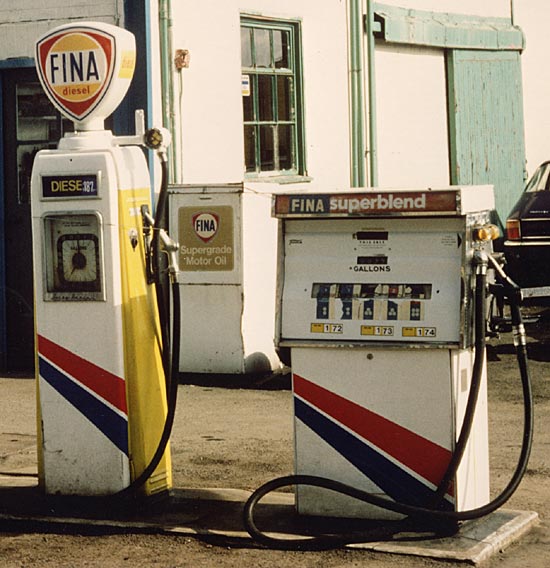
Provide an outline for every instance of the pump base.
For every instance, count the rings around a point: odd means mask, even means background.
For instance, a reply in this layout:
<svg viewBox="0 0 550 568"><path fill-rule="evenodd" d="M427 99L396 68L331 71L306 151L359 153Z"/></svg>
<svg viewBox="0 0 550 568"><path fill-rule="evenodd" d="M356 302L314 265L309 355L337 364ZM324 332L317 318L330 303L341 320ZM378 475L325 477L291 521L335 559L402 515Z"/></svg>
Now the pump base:
<svg viewBox="0 0 550 568"><path fill-rule="evenodd" d="M444 520L430 521L429 519L412 517L407 518L402 520L401 534L412 533L417 539L421 534L425 534L428 539L430 534L435 538L442 538L451 537L459 533L463 524L452 520Z"/></svg>
<svg viewBox="0 0 550 568"><path fill-rule="evenodd" d="M3 478L0 484L0 501L3 505L0 515L0 530L13 531L52 531L63 530L64 535L72 531L81 534L103 532L138 532L146 530L174 535L216 537L221 546L230 539L251 539L241 526L242 507L250 494L245 490L204 488L172 490L168 500L156 506L125 512L113 507L94 514L88 509L50 510L46 505L45 497L34 487L25 486L25 479L12 479L11 487L7 487ZM462 524L455 535L444 537L419 532L420 527L413 524L405 526L402 521L379 522L367 521L370 531L359 531L360 521L314 517L315 530L335 533L335 528L340 528L352 535L346 542L339 543L347 548L362 549L383 553L406 555L469 563L474 565L487 560L493 555L519 540L539 522L537 513L529 511L517 511L501 509L486 517ZM260 522L266 530L273 531L282 537L291 538L300 534L299 527L308 526L311 518L293 516L294 498L292 494L278 492L265 497L265 505L259 513Z"/></svg>

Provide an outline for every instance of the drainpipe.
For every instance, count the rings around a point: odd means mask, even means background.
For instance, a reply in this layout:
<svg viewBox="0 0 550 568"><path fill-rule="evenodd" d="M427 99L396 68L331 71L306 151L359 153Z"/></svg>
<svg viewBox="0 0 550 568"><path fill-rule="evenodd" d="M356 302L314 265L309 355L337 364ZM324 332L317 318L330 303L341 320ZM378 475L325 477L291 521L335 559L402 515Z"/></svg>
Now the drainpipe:
<svg viewBox="0 0 550 568"><path fill-rule="evenodd" d="M378 170L377 147L377 123L375 67L375 50L374 27L374 13L372 0L367 0L366 28L367 42L368 92L369 116L369 154L370 176L370 187L378 187Z"/></svg>
<svg viewBox="0 0 550 568"><path fill-rule="evenodd" d="M363 22L361 6L363 0L349 0L349 11L350 89L351 121L351 187L365 187L365 156L364 127L365 123L364 110L363 65Z"/></svg>
<svg viewBox="0 0 550 568"><path fill-rule="evenodd" d="M147 107L146 111L147 123L144 128L148 129L153 126L153 108L152 69L153 61L152 26L152 18L150 6L150 2L146 2L144 6L146 45L146 71ZM153 204L155 201L155 156L152 151L148 151L147 156L150 175L151 187L151 198Z"/></svg>
<svg viewBox="0 0 550 568"><path fill-rule="evenodd" d="M180 180L179 163L177 157L175 123L174 96L173 92L172 45L172 15L171 0L159 0L160 43L161 57L162 110L164 126L168 129L172 137L172 144L168 147L169 157L168 163L169 173L169 182L174 183Z"/></svg>

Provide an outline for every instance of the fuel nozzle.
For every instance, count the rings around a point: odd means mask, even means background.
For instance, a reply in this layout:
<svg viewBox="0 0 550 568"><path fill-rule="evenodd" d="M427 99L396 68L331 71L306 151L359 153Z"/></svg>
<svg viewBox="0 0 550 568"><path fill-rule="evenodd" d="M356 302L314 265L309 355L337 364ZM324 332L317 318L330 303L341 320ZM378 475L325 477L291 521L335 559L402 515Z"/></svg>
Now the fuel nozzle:
<svg viewBox="0 0 550 568"><path fill-rule="evenodd" d="M154 269L152 246L153 232L157 232L161 251L167 254L168 258L168 266L167 270L172 281L175 283L179 269L177 253L179 249L179 244L169 236L166 230L162 228L156 228L154 219L151 215L147 205L142 205L141 210L143 225L143 233L145 241L147 276L148 284L154 283L158 277Z"/></svg>
<svg viewBox="0 0 550 568"><path fill-rule="evenodd" d="M160 229L159 234L160 240L162 245L161 250L168 255L168 266L167 268L170 279L173 283L177 282L177 275L179 271L178 258L177 254L179 249L179 245L177 241L173 240L164 229Z"/></svg>

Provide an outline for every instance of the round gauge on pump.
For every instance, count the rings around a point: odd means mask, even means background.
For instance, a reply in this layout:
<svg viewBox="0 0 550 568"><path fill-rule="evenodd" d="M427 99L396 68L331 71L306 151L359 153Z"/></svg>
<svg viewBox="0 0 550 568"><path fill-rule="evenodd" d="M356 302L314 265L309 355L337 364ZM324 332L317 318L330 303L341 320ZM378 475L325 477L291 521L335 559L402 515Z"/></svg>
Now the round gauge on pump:
<svg viewBox="0 0 550 568"><path fill-rule="evenodd" d="M99 214L95 213L72 213L49 215L44 218L45 237L44 242L45 247L46 279L45 299L58 301L85 300L104 300L103 287L101 240L101 220Z"/></svg>
<svg viewBox="0 0 550 568"><path fill-rule="evenodd" d="M61 235L57 241L58 265L59 277L60 282L67 290L86 290L95 291L99 290L100 285L99 276L100 272L99 265L99 241L97 235L85 233L72 233Z"/></svg>

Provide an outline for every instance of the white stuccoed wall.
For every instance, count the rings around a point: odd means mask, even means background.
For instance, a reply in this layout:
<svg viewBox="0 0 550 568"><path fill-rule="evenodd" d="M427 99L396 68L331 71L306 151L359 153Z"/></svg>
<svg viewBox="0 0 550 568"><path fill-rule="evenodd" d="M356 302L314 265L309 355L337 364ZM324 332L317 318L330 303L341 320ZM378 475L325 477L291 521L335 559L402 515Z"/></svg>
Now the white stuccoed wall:
<svg viewBox="0 0 550 568"><path fill-rule="evenodd" d="M20 0L15 3L11 0L0 0L0 52L2 60L17 57L34 57L34 45L37 38L56 26L78 20L90 20L120 25L123 21L123 0Z"/></svg>
<svg viewBox="0 0 550 568"><path fill-rule="evenodd" d="M240 14L259 14L273 18L300 19L302 23L306 141L308 174L316 181L340 185L349 183L349 137L346 3L339 0L325 0L321 11L317 2L309 0L268 0L249 2L238 0L188 0L172 3L174 24L174 48L189 49L191 59L190 68L183 70L181 77L181 92L182 154L183 182L188 183L217 183L243 181L244 169L241 81ZM176 102L180 99L179 77L175 76Z"/></svg>

